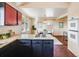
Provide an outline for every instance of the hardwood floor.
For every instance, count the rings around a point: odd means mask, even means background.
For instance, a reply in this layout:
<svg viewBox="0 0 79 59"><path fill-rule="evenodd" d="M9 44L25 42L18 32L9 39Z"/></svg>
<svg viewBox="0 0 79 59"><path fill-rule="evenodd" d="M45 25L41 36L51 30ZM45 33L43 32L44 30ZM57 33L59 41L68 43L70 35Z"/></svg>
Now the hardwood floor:
<svg viewBox="0 0 79 59"><path fill-rule="evenodd" d="M59 38L57 39L63 43L63 45L54 45L54 57L75 57L75 56L72 52L67 49L67 41L65 37L63 36L56 36L54 37Z"/></svg>
<svg viewBox="0 0 79 59"><path fill-rule="evenodd" d="M54 36L61 42L62 42L64 46L67 46L67 41L68 43L67 38L68 37L62 36Z"/></svg>
<svg viewBox="0 0 79 59"><path fill-rule="evenodd" d="M66 46L60 45L55 45L54 48L54 57L75 57L75 55L70 52L67 48Z"/></svg>

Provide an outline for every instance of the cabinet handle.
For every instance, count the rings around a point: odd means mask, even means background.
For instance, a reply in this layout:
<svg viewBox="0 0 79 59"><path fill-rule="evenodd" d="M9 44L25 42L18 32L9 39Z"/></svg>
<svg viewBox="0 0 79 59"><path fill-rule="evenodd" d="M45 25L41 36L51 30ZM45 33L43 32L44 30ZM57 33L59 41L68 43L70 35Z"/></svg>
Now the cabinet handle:
<svg viewBox="0 0 79 59"><path fill-rule="evenodd" d="M44 42L44 44L52 44L49 42Z"/></svg>
<svg viewBox="0 0 79 59"><path fill-rule="evenodd" d="M27 42L19 42L22 44L30 44Z"/></svg>
<svg viewBox="0 0 79 59"><path fill-rule="evenodd" d="M40 42L33 42L33 44L40 44Z"/></svg>

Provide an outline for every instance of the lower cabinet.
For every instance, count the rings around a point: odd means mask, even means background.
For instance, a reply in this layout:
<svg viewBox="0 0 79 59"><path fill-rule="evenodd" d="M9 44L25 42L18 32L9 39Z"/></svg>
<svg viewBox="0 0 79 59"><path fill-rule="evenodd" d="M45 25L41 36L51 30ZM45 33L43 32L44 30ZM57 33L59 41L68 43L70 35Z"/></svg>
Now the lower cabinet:
<svg viewBox="0 0 79 59"><path fill-rule="evenodd" d="M22 40L18 40L18 49L17 47L18 51L17 49L17 54L20 58L20 56L23 57L31 57L32 55L32 51L31 40L26 39L28 40L24 39L20 39Z"/></svg>
<svg viewBox="0 0 79 59"><path fill-rule="evenodd" d="M43 56L46 57L52 57L53 55L53 41L51 40L46 40L44 41L43 42L43 48L42 46L43 51L41 52L43 52Z"/></svg>
<svg viewBox="0 0 79 59"><path fill-rule="evenodd" d="M32 43L33 55L34 57L38 57L42 56L42 41L40 40L33 40Z"/></svg>
<svg viewBox="0 0 79 59"><path fill-rule="evenodd" d="M16 47L17 43L17 41L15 41L11 43L6 46L4 46L4 47L0 49L0 57L9 57L14 56L14 51Z"/></svg>
<svg viewBox="0 0 79 59"><path fill-rule="evenodd" d="M38 57L53 57L53 40L44 40L38 39L40 40L32 40L32 46L33 52L33 56Z"/></svg>
<svg viewBox="0 0 79 59"><path fill-rule="evenodd" d="M48 40L36 39L38 40L34 39L36 40L32 39L28 40L29 39L19 39L21 40L17 40L0 49L0 57L53 57L53 40Z"/></svg>

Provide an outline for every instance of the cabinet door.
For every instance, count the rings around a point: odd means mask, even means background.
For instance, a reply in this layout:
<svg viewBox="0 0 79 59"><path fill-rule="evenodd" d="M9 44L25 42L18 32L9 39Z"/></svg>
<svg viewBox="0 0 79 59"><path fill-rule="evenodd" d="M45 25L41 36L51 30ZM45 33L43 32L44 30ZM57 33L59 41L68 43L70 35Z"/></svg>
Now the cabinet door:
<svg viewBox="0 0 79 59"><path fill-rule="evenodd" d="M33 54L34 57L38 57L42 56L42 41L40 40L33 40L32 42Z"/></svg>
<svg viewBox="0 0 79 59"><path fill-rule="evenodd" d="M18 13L18 24L21 24L22 22L22 15L19 11Z"/></svg>
<svg viewBox="0 0 79 59"><path fill-rule="evenodd" d="M20 38L18 47L17 50L18 48L16 55L21 56L28 57L32 56L32 49L31 44L31 40L25 39L21 39Z"/></svg>
<svg viewBox="0 0 79 59"><path fill-rule="evenodd" d="M0 49L0 56L3 57L11 57L15 56L15 51L16 53L15 49L17 45L17 41L15 41L11 43Z"/></svg>
<svg viewBox="0 0 79 59"><path fill-rule="evenodd" d="M53 55L53 41L51 40L44 40L43 43L43 56L48 57L52 57Z"/></svg>
<svg viewBox="0 0 79 59"><path fill-rule="evenodd" d="M5 25L17 25L17 13L16 9L15 9L11 6L7 4L5 4Z"/></svg>

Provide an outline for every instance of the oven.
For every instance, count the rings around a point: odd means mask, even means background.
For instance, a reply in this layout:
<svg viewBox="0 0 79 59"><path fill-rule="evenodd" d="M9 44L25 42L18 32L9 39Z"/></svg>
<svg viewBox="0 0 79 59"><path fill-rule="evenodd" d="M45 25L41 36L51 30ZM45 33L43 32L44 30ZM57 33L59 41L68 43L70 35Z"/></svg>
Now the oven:
<svg viewBox="0 0 79 59"><path fill-rule="evenodd" d="M68 29L71 30L77 30L75 31L79 30L79 19L76 19L72 20L68 20Z"/></svg>

